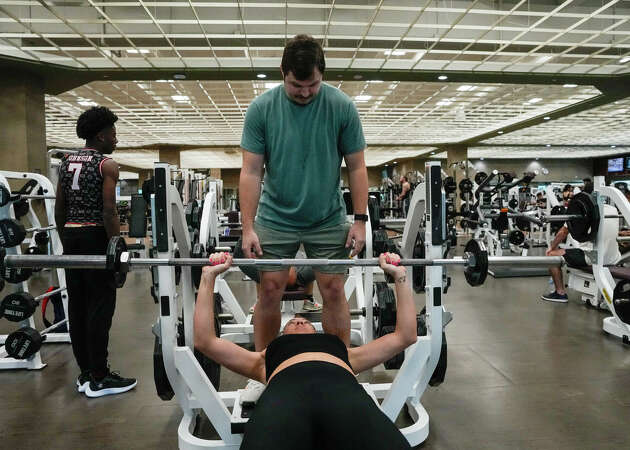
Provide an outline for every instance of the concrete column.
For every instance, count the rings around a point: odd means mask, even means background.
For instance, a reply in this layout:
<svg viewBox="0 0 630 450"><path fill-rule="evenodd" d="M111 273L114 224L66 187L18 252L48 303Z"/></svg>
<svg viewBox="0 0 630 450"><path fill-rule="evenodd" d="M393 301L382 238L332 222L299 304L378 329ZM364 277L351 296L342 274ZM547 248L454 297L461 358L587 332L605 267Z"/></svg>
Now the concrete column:
<svg viewBox="0 0 630 450"><path fill-rule="evenodd" d="M170 165L174 165L181 168L180 159L180 150L171 148L159 148L159 161L169 163Z"/></svg>
<svg viewBox="0 0 630 450"><path fill-rule="evenodd" d="M216 168L212 168L209 171L210 178L221 179L221 169Z"/></svg>
<svg viewBox="0 0 630 450"><path fill-rule="evenodd" d="M0 135L0 158L2 170L34 172L47 175L46 160L45 98L44 83L41 78L27 73L12 73L3 75L0 85L0 123L2 123L2 131Z"/></svg>
<svg viewBox="0 0 630 450"><path fill-rule="evenodd" d="M444 171L449 175L453 177L458 186L461 179L466 178L468 173L468 167L467 146L463 145L452 145L444 148L447 152L447 163L445 168L444 166ZM459 211L461 200L459 196L459 186L458 188L455 203L456 209ZM464 170L461 170L463 166Z"/></svg>

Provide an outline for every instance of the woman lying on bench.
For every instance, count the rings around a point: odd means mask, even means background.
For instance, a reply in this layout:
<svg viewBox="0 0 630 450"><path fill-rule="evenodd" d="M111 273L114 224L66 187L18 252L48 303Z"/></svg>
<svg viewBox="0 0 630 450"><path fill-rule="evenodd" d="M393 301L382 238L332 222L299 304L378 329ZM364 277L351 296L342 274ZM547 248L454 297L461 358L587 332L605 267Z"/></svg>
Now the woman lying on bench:
<svg viewBox="0 0 630 450"><path fill-rule="evenodd" d="M397 318L395 331L359 347L347 348L337 336L318 332L308 320L296 317L286 324L282 333L262 352L249 351L232 342L215 336L213 291L216 276L231 267L232 258L229 254L215 253L210 256L211 266L204 267L195 307L194 324L194 337L195 347L216 362L239 374L268 384L246 426L241 449L310 449L319 448L350 449L409 449L410 444L358 382L354 375L383 363L417 341L416 310L404 267L397 265L401 258L395 254L381 254L379 258L380 267L394 278L397 298Z"/></svg>

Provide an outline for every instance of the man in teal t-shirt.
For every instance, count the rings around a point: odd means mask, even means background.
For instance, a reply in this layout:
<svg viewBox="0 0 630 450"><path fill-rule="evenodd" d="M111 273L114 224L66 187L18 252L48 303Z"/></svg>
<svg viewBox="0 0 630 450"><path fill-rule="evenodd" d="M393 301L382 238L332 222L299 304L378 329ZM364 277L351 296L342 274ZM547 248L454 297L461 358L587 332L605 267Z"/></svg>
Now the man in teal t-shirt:
<svg viewBox="0 0 630 450"><path fill-rule="evenodd" d="M241 143L243 159L239 188L243 233L243 251L245 256L273 259L294 258L301 243L309 258L340 259L359 254L365 243L365 223L367 216L368 181L364 158L365 141L358 113L351 99L341 91L321 82L326 65L322 48L311 36L299 35L289 40L285 48L281 66L284 84L266 92L254 100L247 110ZM281 317L279 304L287 281L288 271L282 267L261 266L261 290L254 316L254 337L256 350L261 351L276 337L280 327ZM350 345L350 315L344 292L345 267L341 266L316 267L316 279L324 301L322 325L325 332L337 335L346 345ZM340 169L343 158L346 163L353 206L354 224L346 224L346 213L340 189ZM264 172L264 184L261 195L261 183Z"/></svg>

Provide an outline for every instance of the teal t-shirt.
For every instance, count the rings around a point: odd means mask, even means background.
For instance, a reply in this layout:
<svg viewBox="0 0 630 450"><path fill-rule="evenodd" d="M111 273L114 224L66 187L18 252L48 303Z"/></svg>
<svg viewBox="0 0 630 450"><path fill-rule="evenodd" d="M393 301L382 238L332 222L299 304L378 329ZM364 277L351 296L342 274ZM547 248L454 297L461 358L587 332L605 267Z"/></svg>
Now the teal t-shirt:
<svg viewBox="0 0 630 450"><path fill-rule="evenodd" d="M352 100L337 88L322 83L319 93L312 102L306 105L294 104L287 96L283 85L274 88L257 97L248 108L242 133L241 147L247 151L264 155L265 163L264 183L255 221L263 226L280 231L290 231L319 229L344 223L346 214L340 187L340 169L343 156L363 150L366 145L358 112Z"/></svg>

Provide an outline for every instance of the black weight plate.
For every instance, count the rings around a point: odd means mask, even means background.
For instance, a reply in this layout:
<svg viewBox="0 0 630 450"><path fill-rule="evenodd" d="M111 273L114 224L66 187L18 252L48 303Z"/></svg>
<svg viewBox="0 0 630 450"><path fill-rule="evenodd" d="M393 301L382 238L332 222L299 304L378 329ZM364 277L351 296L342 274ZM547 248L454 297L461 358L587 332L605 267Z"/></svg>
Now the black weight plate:
<svg viewBox="0 0 630 450"><path fill-rule="evenodd" d="M476 184L480 185L488 176L485 172L481 171L476 174L474 179Z"/></svg>
<svg viewBox="0 0 630 450"><path fill-rule="evenodd" d="M11 200L11 194L9 190L3 185L0 185L0 207L7 205Z"/></svg>
<svg viewBox="0 0 630 450"><path fill-rule="evenodd" d="M121 254L127 250L126 242L122 236L114 236L109 241L106 254L106 269L113 272L116 286L119 288L123 286L126 280L126 272L121 271L120 262Z"/></svg>
<svg viewBox="0 0 630 450"><path fill-rule="evenodd" d="M0 246L7 248L17 246L23 241L26 236L26 231L24 226L20 223L15 220L11 219L2 219L0 222Z"/></svg>
<svg viewBox="0 0 630 450"><path fill-rule="evenodd" d="M525 236L523 232L519 230L511 230L508 237L510 243L514 245L519 246L523 244L525 240Z"/></svg>
<svg viewBox="0 0 630 450"><path fill-rule="evenodd" d="M27 215L29 211L29 204L27 200L26 199L22 199L13 203L13 209L15 217L18 220Z"/></svg>
<svg viewBox="0 0 630 450"><path fill-rule="evenodd" d="M444 190L446 194L454 193L457 189L457 185L453 177L452 176L448 176L444 179L443 184Z"/></svg>
<svg viewBox="0 0 630 450"><path fill-rule="evenodd" d="M517 200L514 198L509 200L508 205L510 208L515 209L518 207L518 200Z"/></svg>
<svg viewBox="0 0 630 450"><path fill-rule="evenodd" d="M8 321L19 322L27 319L33 315L38 305L38 304L34 299L32 295L26 292L18 292L7 295L0 304L0 317L5 317Z"/></svg>
<svg viewBox="0 0 630 450"><path fill-rule="evenodd" d="M463 178L459 183L459 188L461 192L472 192L473 186L473 184L471 180L467 178Z"/></svg>
<svg viewBox="0 0 630 450"><path fill-rule="evenodd" d="M506 172L504 173L502 173L503 181L508 184L512 182L514 178L514 174Z"/></svg>
<svg viewBox="0 0 630 450"><path fill-rule="evenodd" d="M620 280L615 287L614 291L613 302L615 312L620 320L626 324L630 326L630 280Z"/></svg>
<svg viewBox="0 0 630 450"><path fill-rule="evenodd" d="M599 210L590 194L584 192L580 192L572 197L567 209L567 214L572 215L580 215L582 218L566 221L571 235L576 241L583 242L592 241L596 236L599 226Z"/></svg>
<svg viewBox="0 0 630 450"><path fill-rule="evenodd" d="M9 357L17 359L27 359L34 355L41 347L43 339L37 330L30 327L24 327L10 334L5 341L5 348Z"/></svg>
<svg viewBox="0 0 630 450"><path fill-rule="evenodd" d="M518 229L524 232L529 232L531 228L531 222L530 222L526 219L522 217L517 217L515 220L515 224Z"/></svg>
<svg viewBox="0 0 630 450"><path fill-rule="evenodd" d="M470 206L466 203L462 203L460 209L460 215L463 217L468 217L470 214Z"/></svg>
<svg viewBox="0 0 630 450"><path fill-rule="evenodd" d="M442 344L438 362L428 384L433 387L438 386L444 381L447 367L447 346L446 335L444 331L442 331ZM417 336L427 336L426 317L426 310L424 307L417 319Z"/></svg>
<svg viewBox="0 0 630 450"><path fill-rule="evenodd" d="M555 222L550 222L550 231L555 234L558 231L565 225L565 221L553 221ZM566 214L566 210L564 206L558 205L554 206L551 210L551 215L562 215Z"/></svg>
<svg viewBox="0 0 630 450"><path fill-rule="evenodd" d="M49 244L49 238L48 233L44 231L39 231L41 232L36 232L34 235L34 239L37 246L44 247Z"/></svg>
<svg viewBox="0 0 630 450"><path fill-rule="evenodd" d="M473 197L472 193L468 192L465 192L461 191L460 194L460 199L464 201L467 201L473 198Z"/></svg>
<svg viewBox="0 0 630 450"><path fill-rule="evenodd" d="M154 382L156 387L156 391L159 398L165 401L173 399L174 393L166 372L164 364L162 346L158 337L156 335L154 342L153 362L154 376Z"/></svg>
<svg viewBox="0 0 630 450"><path fill-rule="evenodd" d="M378 199L375 196L371 195L368 198L368 212L371 224L372 229L378 229L380 226L380 204Z"/></svg>
<svg viewBox="0 0 630 450"><path fill-rule="evenodd" d="M425 286L426 274L424 266L412 266L412 274L413 288L416 293L425 292ZM414 246L413 254L412 258L417 259L425 259L425 252L424 241L422 237L422 233L418 232Z"/></svg>
<svg viewBox="0 0 630 450"><path fill-rule="evenodd" d="M373 232L373 236L372 240L373 244L373 256L378 257L381 253L385 253L387 251L389 238L386 230L378 229Z"/></svg>
<svg viewBox="0 0 630 450"><path fill-rule="evenodd" d="M467 242L464 251L466 253L470 253L474 258L474 264L467 265L465 271L465 277L470 286L478 286L483 284L487 276L488 270L488 257L486 249L481 242L472 239Z"/></svg>

